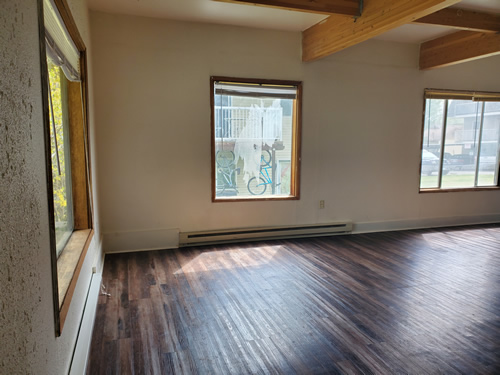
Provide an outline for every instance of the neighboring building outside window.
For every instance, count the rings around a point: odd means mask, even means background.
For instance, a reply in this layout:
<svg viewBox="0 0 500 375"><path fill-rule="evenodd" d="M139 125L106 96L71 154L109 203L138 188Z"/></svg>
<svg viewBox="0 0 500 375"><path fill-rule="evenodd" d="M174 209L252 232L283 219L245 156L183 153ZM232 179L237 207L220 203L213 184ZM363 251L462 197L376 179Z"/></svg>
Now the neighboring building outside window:
<svg viewBox="0 0 500 375"><path fill-rule="evenodd" d="M433 90L425 90L425 110L423 130L420 187L421 192L425 191L492 188L498 187L499 181L500 129L500 93L487 93Z"/></svg>
<svg viewBox="0 0 500 375"><path fill-rule="evenodd" d="M280 81L211 77L212 111L212 201L271 199L299 199L300 108L301 83L293 81Z"/></svg>

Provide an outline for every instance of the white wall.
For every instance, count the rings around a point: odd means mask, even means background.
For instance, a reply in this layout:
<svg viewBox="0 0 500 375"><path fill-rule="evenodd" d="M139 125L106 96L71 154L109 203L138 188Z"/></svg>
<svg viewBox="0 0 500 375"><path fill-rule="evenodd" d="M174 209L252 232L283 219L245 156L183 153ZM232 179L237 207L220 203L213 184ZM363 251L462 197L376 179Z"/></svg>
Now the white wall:
<svg viewBox="0 0 500 375"><path fill-rule="evenodd" d="M0 195L0 374L66 374L69 368L80 320L91 275L91 266L96 263L100 268L101 250L100 232L98 226L84 263L61 337L55 338L50 257L48 209L44 156L43 125L37 7L36 1L28 0L0 1L0 174L1 178ZM69 0L69 4L83 38L89 46L88 15L85 0Z"/></svg>
<svg viewBox="0 0 500 375"><path fill-rule="evenodd" d="M113 15L91 12L92 43L94 48L96 137L99 158L99 179L105 252L176 246L177 231L290 224L304 224L349 219L355 222L359 231L500 220L500 192L474 192L438 194L419 194L419 160L424 87L500 91L500 76L496 73L500 62L498 57L424 73L417 69L418 46L378 41L369 41L314 63L302 63L300 57L301 34ZM212 203L210 188L210 128L209 79L211 75L302 80L304 88L301 184L301 199L297 201L266 202ZM326 200L326 209L319 210L319 199Z"/></svg>

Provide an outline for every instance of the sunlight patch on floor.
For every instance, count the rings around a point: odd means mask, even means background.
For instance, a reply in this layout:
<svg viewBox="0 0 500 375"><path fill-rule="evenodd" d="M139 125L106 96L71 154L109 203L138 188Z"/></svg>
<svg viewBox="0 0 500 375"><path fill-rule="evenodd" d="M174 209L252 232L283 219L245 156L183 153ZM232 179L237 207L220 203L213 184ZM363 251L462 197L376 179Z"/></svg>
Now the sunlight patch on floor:
<svg viewBox="0 0 500 375"><path fill-rule="evenodd" d="M204 252L180 268L175 274L184 273L203 272L216 270L253 267L258 267L269 263L279 250L282 249L282 246L264 246L260 247L249 247L220 251L214 251Z"/></svg>

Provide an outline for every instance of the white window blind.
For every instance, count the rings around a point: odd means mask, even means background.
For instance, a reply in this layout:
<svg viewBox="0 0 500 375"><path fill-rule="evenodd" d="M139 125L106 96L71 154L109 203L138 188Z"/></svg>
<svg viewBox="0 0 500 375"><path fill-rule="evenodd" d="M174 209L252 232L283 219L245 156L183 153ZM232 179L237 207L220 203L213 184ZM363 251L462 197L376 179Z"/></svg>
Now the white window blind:
<svg viewBox="0 0 500 375"><path fill-rule="evenodd" d="M431 89L425 89L425 98L430 99L451 99L460 100L483 101L500 101L500 94L495 92L466 91L443 90Z"/></svg>
<svg viewBox="0 0 500 375"><path fill-rule="evenodd" d="M68 80L75 81L80 81L80 54L67 30L61 17L55 5L52 0L44 0L44 19L46 46L47 55L54 64L61 67Z"/></svg>
<svg viewBox="0 0 500 375"><path fill-rule="evenodd" d="M215 82L215 94L220 95L246 96L255 97L261 97L285 99L296 99L297 89L295 86L282 86L276 85L254 84L249 84L225 82Z"/></svg>

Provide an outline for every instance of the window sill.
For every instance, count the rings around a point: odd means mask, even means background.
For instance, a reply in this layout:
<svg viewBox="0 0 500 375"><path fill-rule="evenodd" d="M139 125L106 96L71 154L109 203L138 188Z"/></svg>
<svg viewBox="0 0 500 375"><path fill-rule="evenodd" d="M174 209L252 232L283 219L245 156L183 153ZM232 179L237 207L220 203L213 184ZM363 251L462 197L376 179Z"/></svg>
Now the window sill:
<svg viewBox="0 0 500 375"><path fill-rule="evenodd" d="M297 200L300 198L297 196L290 196L286 195L286 196L282 195L284 196L262 197L257 196L253 197L236 197L230 198L232 197L216 198L212 200L212 201L216 203L221 202L244 202L267 201L280 201L293 200Z"/></svg>
<svg viewBox="0 0 500 375"><path fill-rule="evenodd" d="M60 331L62 331L63 324L68 311L76 284L78 280L79 274L89 246L94 233L93 229L86 229L82 230L77 230L72 233L68 242L57 260L58 294L59 299L60 321Z"/></svg>
<svg viewBox="0 0 500 375"><path fill-rule="evenodd" d="M490 187L486 187L468 188L454 188L440 189L434 188L424 189L420 189L419 193L440 193L457 192L461 192L482 191L495 191L500 190L500 186L494 186Z"/></svg>

